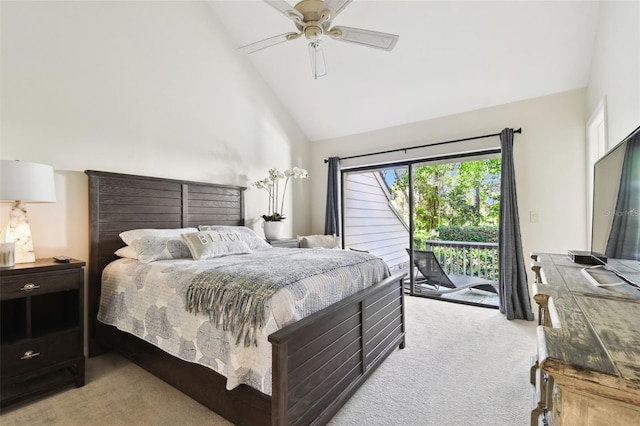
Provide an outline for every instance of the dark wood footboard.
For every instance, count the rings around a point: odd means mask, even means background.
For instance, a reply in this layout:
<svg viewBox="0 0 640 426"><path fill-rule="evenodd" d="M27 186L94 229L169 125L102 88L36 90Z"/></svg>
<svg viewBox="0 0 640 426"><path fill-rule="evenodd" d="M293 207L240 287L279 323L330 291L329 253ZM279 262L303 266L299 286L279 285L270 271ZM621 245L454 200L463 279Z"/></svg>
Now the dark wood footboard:
<svg viewBox="0 0 640 426"><path fill-rule="evenodd" d="M405 334L403 291L402 282L405 274L397 274L338 303L301 320L270 335L269 340L272 344L273 364L272 425L325 424L333 416L367 378L397 346L404 348Z"/></svg>
<svg viewBox="0 0 640 426"><path fill-rule="evenodd" d="M405 316L402 286L403 274L393 276L270 335L273 356L272 379L272 398L243 384L231 391L226 390L226 378L209 368L179 359L132 335L99 323L96 336L101 345L116 350L135 363L237 425L255 426L262 425L322 425L329 421L360 386L396 347L404 348L405 339Z"/></svg>

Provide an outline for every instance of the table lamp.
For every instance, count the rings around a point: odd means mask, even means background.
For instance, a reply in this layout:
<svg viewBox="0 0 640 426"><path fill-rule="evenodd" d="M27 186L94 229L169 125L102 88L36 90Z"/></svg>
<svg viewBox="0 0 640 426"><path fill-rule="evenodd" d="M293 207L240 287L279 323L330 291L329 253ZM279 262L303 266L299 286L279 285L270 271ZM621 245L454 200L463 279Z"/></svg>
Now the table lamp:
<svg viewBox="0 0 640 426"><path fill-rule="evenodd" d="M24 203L48 203L56 201L54 174L52 166L37 163L8 160L0 160L0 202L13 202L8 226L3 241L15 243L15 263L27 263L35 261L31 232Z"/></svg>

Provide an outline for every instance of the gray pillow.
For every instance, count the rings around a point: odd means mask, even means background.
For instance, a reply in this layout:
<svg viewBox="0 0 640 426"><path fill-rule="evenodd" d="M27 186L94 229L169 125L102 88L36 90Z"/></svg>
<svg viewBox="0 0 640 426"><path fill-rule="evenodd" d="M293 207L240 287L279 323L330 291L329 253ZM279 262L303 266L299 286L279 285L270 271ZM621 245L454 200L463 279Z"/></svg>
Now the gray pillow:
<svg viewBox="0 0 640 426"><path fill-rule="evenodd" d="M236 232L240 234L241 238L248 246L252 250L264 248L273 248L265 240L261 238L251 229L247 227L243 226L236 226L214 225L200 225L199 228L200 231L212 230L213 231L219 231Z"/></svg>
<svg viewBox="0 0 640 426"><path fill-rule="evenodd" d="M183 234L182 238L188 247L193 258L197 260L201 260L237 254L246 254L251 253L251 250L243 240L238 232L226 231L202 231L193 233Z"/></svg>

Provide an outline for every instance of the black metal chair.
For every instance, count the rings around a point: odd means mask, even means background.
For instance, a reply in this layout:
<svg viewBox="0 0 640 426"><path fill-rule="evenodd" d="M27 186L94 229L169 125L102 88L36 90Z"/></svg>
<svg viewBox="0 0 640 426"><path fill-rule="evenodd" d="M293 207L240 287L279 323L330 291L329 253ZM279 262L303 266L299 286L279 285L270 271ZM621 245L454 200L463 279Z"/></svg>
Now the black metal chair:
<svg viewBox="0 0 640 426"><path fill-rule="evenodd" d="M413 263L423 277L416 278L416 284L425 284L419 291L437 295L456 292L465 289L475 289L493 293L497 293L497 282L483 279L476 277L458 274L446 274L432 251L414 250ZM406 252L410 253L409 248Z"/></svg>

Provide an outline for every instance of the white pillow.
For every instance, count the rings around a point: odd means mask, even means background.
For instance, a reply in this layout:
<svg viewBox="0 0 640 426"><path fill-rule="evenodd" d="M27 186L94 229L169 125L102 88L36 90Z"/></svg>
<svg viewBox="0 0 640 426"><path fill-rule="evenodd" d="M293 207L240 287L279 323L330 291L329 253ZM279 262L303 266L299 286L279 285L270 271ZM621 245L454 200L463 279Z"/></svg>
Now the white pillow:
<svg viewBox="0 0 640 426"><path fill-rule="evenodd" d="M183 234L182 238L188 247L193 258L197 260L201 260L237 254L247 254L252 252L247 244L242 239L240 233L229 231L201 231L193 233Z"/></svg>
<svg viewBox="0 0 640 426"><path fill-rule="evenodd" d="M156 260L173 259L191 258L191 254L188 248L180 236L184 233L198 231L194 228L180 228L178 229L139 229L122 232L119 237L129 246L134 250L137 255L138 260L143 263L149 263Z"/></svg>
<svg viewBox="0 0 640 426"><path fill-rule="evenodd" d="M265 240L260 237L251 229L247 227L243 226L236 226L214 225L200 225L199 228L200 231L205 231L209 230L214 231L227 231L236 232L240 234L241 238L248 246L252 250L264 248L273 248Z"/></svg>
<svg viewBox="0 0 640 426"><path fill-rule="evenodd" d="M129 246L126 246L121 248L113 253L120 257L127 258L138 259L138 255L133 247Z"/></svg>

